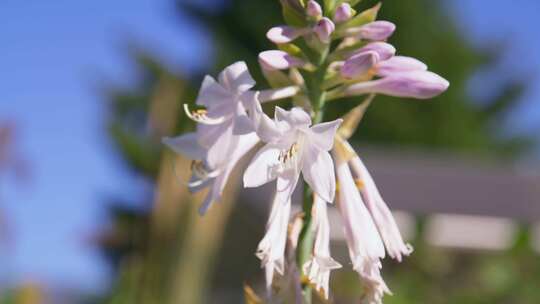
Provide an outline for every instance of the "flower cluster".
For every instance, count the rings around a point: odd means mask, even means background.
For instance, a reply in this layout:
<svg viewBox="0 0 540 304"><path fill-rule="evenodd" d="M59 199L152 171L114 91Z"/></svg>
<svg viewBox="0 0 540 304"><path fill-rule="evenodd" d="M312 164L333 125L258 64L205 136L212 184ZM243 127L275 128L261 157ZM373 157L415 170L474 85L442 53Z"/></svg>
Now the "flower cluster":
<svg viewBox="0 0 540 304"><path fill-rule="evenodd" d="M342 266L330 256L330 227L326 208L335 201L342 219L353 268L361 277L365 303L382 303L383 294L390 292L381 276L381 260L387 255L399 261L412 252L412 248L404 242L393 217L366 168L347 140L354 132L366 108L376 94L423 99L430 98L444 92L449 84L446 80L427 70L427 66L414 58L396 55L396 49L385 40L395 31L395 25L387 21L375 21L379 5L358 14L352 7L359 1L324 1L324 9L317 1L281 0L287 25L272 27L267 34L268 39L277 45L278 49L259 53L259 62L264 75L272 88L265 90L253 90L255 84L244 61L229 66L222 71L217 80L209 76L204 79L196 103L198 109L192 110L185 104L186 114L197 123L196 131L173 138L165 138L163 142L175 151L192 159L192 177L188 185L193 192L208 188L208 194L200 209L201 214L205 213L213 203L219 201L231 172L248 152L256 148L257 152L244 172L243 181L244 187L257 187L270 182L275 182L275 192L265 235L258 247L256 255L260 258L265 269L267 286L270 291L275 272L283 274L288 263L285 257L291 212L291 197L301 177L313 194L313 199L304 204L304 234L291 238L303 243L305 234L314 234L308 260L299 259L297 269L327 298L330 271ZM366 95L367 99L341 118L324 123L323 118L326 103L340 98ZM274 105L274 118L268 117L261 105L279 101L292 101L293 106L287 110Z"/></svg>

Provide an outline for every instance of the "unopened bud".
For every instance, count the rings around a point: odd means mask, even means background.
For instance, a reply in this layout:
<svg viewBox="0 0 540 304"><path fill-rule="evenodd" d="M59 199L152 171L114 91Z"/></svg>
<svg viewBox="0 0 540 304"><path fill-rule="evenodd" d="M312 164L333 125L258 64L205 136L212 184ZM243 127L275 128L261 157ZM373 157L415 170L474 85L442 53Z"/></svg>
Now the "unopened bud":
<svg viewBox="0 0 540 304"><path fill-rule="evenodd" d="M322 9L318 2L314 1L315 0L311 0L307 2L306 7L306 11L308 15L315 18L319 18L322 17Z"/></svg>
<svg viewBox="0 0 540 304"><path fill-rule="evenodd" d="M352 28L347 31L350 33L357 34L359 38L366 40L379 41L387 39L394 32L396 27L393 23L386 21L375 21L364 25L358 28Z"/></svg>
<svg viewBox="0 0 540 304"><path fill-rule="evenodd" d="M351 79L356 78L363 75L377 63L379 59L379 57L376 52L370 51L366 51L368 52L363 52L355 55L346 60L344 64L341 68L341 74L343 78Z"/></svg>
<svg viewBox="0 0 540 304"><path fill-rule="evenodd" d="M297 38L302 35L306 33L306 30L301 28L297 28L289 26L277 26L272 28L268 31L266 35L268 39L274 43L279 44L289 43Z"/></svg>
<svg viewBox="0 0 540 304"><path fill-rule="evenodd" d="M334 20L336 23L340 23L344 22L348 20L352 17L353 11L349 3L342 3L336 8L334 16Z"/></svg>
<svg viewBox="0 0 540 304"><path fill-rule="evenodd" d="M393 74L381 79L354 84L348 87L344 92L346 96L352 96L373 93L384 94L390 96L423 99L427 99L439 95L447 89L449 85L448 81L436 74L428 71L414 71L410 72Z"/></svg>
<svg viewBox="0 0 540 304"><path fill-rule="evenodd" d="M415 71L426 71L428 67L424 63L416 59L411 57L401 56L395 56L385 61L381 61L377 66L377 76L389 76L396 73Z"/></svg>
<svg viewBox="0 0 540 304"><path fill-rule="evenodd" d="M314 31L318 37L321 42L325 43L329 43L331 39L330 40L331 35L335 29L335 26L333 22L329 19L325 17L324 16L317 24L314 29Z"/></svg>
<svg viewBox="0 0 540 304"><path fill-rule="evenodd" d="M302 59L292 56L287 53L283 51L277 50L271 50L265 51L260 53L258 57L260 65L263 69L270 70L279 70L288 69L293 67L297 67L305 65L305 63Z"/></svg>
<svg viewBox="0 0 540 304"><path fill-rule="evenodd" d="M379 60L383 61L386 60L390 59L391 57L395 55L396 50L392 45L385 42L371 42L356 52L356 54L357 54L368 51L372 51L376 52L379 57Z"/></svg>

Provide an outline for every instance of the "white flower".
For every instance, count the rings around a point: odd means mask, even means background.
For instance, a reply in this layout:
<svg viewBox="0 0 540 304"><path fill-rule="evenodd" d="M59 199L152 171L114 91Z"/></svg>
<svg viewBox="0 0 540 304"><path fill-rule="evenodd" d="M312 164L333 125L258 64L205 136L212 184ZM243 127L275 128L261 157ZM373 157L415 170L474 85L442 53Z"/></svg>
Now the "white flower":
<svg viewBox="0 0 540 304"><path fill-rule="evenodd" d="M204 78L196 103L206 108L190 112L186 104L184 108L188 116L198 123L196 132L187 134L174 138L164 138L163 142L177 152L195 160L192 164L192 177L188 186L193 193L207 187L211 188L199 211L203 215L208 209L212 203L219 200L231 172L240 159L260 141L256 134L251 120L248 116L244 104L250 105L254 96L259 96L262 101L266 101L290 97L298 93L298 88L294 86L258 92L249 91L255 84L244 62L237 62L224 69L220 74L217 81L209 75Z"/></svg>
<svg viewBox="0 0 540 304"><path fill-rule="evenodd" d="M191 166L192 176L188 185L190 192L197 192L205 188L210 188L199 210L202 215L209 209L213 202L220 200L223 191L230 175L232 171L243 156L259 142L259 139L254 132L248 134L237 136L235 147L231 149L228 155L228 161L221 163L217 166L210 168L207 163L207 151L197 142L197 133L189 133L173 138L164 138L162 142L178 153L182 154L193 160Z"/></svg>
<svg viewBox="0 0 540 304"><path fill-rule="evenodd" d="M257 153L246 170L244 176L244 187L257 187L273 180L278 179L278 191L287 191L290 195L294 189L301 173L308 184L321 198L328 202L333 202L335 191L334 166L328 151L332 148L336 130L340 123L340 119L330 122L318 124L311 127L311 120L308 114L300 108L296 107L286 111L276 106L275 119L272 120L262 112L259 104L255 102L252 116L258 136L266 143Z"/></svg>
<svg viewBox="0 0 540 304"><path fill-rule="evenodd" d="M389 256L401 262L403 255L408 256L412 251L412 247L404 242L394 218L392 214L377 188L369 172L359 157L356 154L350 161L351 168L362 184L359 188L364 198L365 203L384 243ZM353 151L348 142L343 142L349 150Z"/></svg>
<svg viewBox="0 0 540 304"><path fill-rule="evenodd" d="M262 266L265 268L265 275L268 293L269 293L273 279L274 270L283 276L285 261L285 252L287 237L287 231L290 214L291 205L290 196L282 192L276 192L272 205L270 216L267 225L265 235L258 246L256 255L261 261Z"/></svg>
<svg viewBox="0 0 540 304"><path fill-rule="evenodd" d="M380 274L381 265L380 261L385 255L384 245L369 212L363 202L354 180L347 162L347 158L344 154L343 147L339 146L334 151L336 163L336 171L339 184L338 199L338 207L344 223L345 234L351 260L355 271L359 274L365 291L364 302L371 304L381 304L384 293L390 293Z"/></svg>
<svg viewBox="0 0 540 304"><path fill-rule="evenodd" d="M214 201L219 200L228 178L232 170L241 157L246 153L258 142L258 138L253 131L253 127L242 102L242 98L255 84L244 62L237 62L224 69L220 74L217 81L209 75L204 78L196 103L207 108L191 112L185 107L187 115L198 123L196 133L190 133L174 138L164 138L162 141L178 153L183 154L194 160L192 164L192 178L189 184L190 190L195 192L207 187L211 188L200 209L200 213L204 214Z"/></svg>
<svg viewBox="0 0 540 304"><path fill-rule="evenodd" d="M312 211L314 229L316 232L313 256L303 267L304 271L308 276L309 280L316 286L317 290L321 290L323 294L328 300L330 271L334 269L341 268L341 265L330 256L330 226L327 213L327 203L317 195L315 195Z"/></svg>

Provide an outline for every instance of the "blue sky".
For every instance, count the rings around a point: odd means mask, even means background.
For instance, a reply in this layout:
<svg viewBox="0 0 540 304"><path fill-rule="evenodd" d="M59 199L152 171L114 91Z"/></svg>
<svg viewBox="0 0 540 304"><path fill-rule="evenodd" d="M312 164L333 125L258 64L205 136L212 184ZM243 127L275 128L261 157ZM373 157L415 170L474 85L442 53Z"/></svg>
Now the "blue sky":
<svg viewBox="0 0 540 304"><path fill-rule="evenodd" d="M124 44L128 36L150 50L162 61L180 70L190 70L204 67L209 56L209 45L204 32L185 17L177 18L172 2L163 0L25 1L5 0L0 3L0 40L3 44L0 48L0 120L10 120L18 123L19 149L32 166L32 182L25 186L0 178L0 211L8 220L14 241L8 248L0 248L0 284L6 281L37 280L90 289L101 289L107 282L107 268L97 253L85 240L106 223L104 219L103 199L111 195L136 195L139 181L128 175L115 158L104 134L105 102L98 85L105 81L127 86L134 83L135 68L125 56ZM524 102L508 123L512 131L529 132L540 127L540 85L538 78L540 67L540 42L537 31L540 24L535 15L540 11L540 4L536 1L515 0L510 7L507 1L493 0L487 9L484 2L463 0L448 1L448 9L459 21L460 27L479 48L490 41L502 40L511 45L498 70L510 67L527 77L533 77L533 85L524 98ZM488 86L497 84L496 71L483 71L478 80Z"/></svg>

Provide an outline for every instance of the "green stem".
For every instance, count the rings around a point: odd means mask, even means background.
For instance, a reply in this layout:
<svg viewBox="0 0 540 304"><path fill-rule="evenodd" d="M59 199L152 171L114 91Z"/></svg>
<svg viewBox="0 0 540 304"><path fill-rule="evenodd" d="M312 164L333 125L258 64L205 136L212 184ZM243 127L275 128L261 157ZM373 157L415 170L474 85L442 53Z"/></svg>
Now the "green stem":
<svg viewBox="0 0 540 304"><path fill-rule="evenodd" d="M302 291L305 304L312 304L312 291L310 286L305 279L306 275L303 269L303 265L311 259L314 240L313 226L311 212L313 203L312 196L312 192L305 183L304 192L304 200L303 204L304 222L299 237L297 255L297 262L302 278ZM328 52L328 47L319 54L316 63L317 69L305 76L308 94L313 110L313 124L319 123L323 120L324 112L324 105L326 101L326 92L323 88L323 84L328 66L327 58Z"/></svg>

